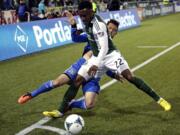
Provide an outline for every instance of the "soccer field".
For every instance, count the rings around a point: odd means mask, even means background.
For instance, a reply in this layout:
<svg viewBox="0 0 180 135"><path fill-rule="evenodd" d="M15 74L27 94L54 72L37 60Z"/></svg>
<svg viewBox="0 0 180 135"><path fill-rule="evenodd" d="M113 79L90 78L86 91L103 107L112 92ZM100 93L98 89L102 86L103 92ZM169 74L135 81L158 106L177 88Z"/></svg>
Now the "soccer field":
<svg viewBox="0 0 180 135"><path fill-rule="evenodd" d="M180 14L173 14L171 15L149 19L142 22L142 26L117 33L119 34L115 37L114 42L129 64L132 69L142 63L145 64L141 67L136 68L134 74L142 78L153 87L156 92L172 104L172 111L166 112L148 96L126 81L123 83L117 82L107 87L100 93L96 106L92 110L84 111L76 109L68 113L64 118L54 119L45 119L42 114L43 111L57 109L67 87L58 88L48 93L43 94L27 103L23 105L17 104L17 99L23 94L28 91L31 91L44 82L55 78L81 56L82 50L85 44L77 45L70 45L49 50L34 54L29 55L6 61L0 62L0 131L0 135L13 135L25 129L25 133L29 135L54 135L59 134L54 131L61 132L64 128L64 121L66 116L71 113L76 113L81 115L85 121L85 127L82 132L82 135L170 135L180 135L180 66ZM144 62L172 46L173 46L177 43L179 43L176 47L163 54L152 61L145 63ZM43 120L45 126L39 128L34 130L32 125L40 121ZM100 83L103 85L112 80L105 76ZM80 89L77 98L83 96ZM48 128L51 130L41 129L43 128Z"/></svg>

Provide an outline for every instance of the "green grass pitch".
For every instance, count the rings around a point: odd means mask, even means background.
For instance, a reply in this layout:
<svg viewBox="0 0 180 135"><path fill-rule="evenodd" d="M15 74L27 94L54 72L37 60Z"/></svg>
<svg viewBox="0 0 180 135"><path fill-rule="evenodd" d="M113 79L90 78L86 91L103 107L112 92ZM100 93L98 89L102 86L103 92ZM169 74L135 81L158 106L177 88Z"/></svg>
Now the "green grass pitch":
<svg viewBox="0 0 180 135"><path fill-rule="evenodd" d="M77 109L70 112L79 114L85 119L85 127L81 135L170 135L180 135L180 53L180 45L174 49L134 72L138 76L142 78L153 87L156 92L169 101L172 105L172 110L169 112L165 112L149 97L142 92L138 90L127 82L121 83L116 83L102 91L99 96L97 103L94 109L86 111L82 111ZM82 51L84 44L79 45L70 45L63 47L57 48L42 52L6 61L0 62L0 135L12 135L33 124L43 118L42 111L55 109L58 107L67 87L67 85L45 94L39 96L26 104L22 105L17 104L17 100L19 96L28 91L30 91L36 88L45 81L56 78L61 73L70 65L81 56ZM154 18L143 21L141 26L136 28L120 32L114 40L115 43L128 62L130 67L132 68L167 48L138 48L138 46L165 46L169 47L180 41L180 14L173 14L171 15ZM64 129L63 123L65 118L48 121L47 125L59 128ZM35 129L27 135L55 135L56 133L50 131L39 129ZM106 84L110 79L106 77L102 79L101 84ZM78 94L77 98L82 96L81 89Z"/></svg>

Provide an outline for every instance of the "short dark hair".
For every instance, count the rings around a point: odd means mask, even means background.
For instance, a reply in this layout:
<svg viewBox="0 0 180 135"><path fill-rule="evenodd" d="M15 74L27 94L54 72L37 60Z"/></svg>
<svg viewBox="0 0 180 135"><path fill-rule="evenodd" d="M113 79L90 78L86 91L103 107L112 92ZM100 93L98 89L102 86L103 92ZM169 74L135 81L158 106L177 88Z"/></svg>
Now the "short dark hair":
<svg viewBox="0 0 180 135"><path fill-rule="evenodd" d="M83 0L80 4L79 2L78 9L79 10L88 9L92 9L92 3L86 0L84 2Z"/></svg>
<svg viewBox="0 0 180 135"><path fill-rule="evenodd" d="M114 19L110 19L107 23L107 25L110 23L112 23L118 27L119 27L119 22Z"/></svg>

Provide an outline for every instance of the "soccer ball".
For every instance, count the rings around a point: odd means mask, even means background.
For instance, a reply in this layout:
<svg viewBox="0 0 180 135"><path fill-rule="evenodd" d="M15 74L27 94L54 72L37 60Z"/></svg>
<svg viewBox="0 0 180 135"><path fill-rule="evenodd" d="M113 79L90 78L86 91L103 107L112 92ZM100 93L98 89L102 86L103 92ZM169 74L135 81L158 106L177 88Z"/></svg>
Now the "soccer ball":
<svg viewBox="0 0 180 135"><path fill-rule="evenodd" d="M72 114L68 116L65 120L64 125L67 132L71 134L75 135L81 132L85 124L83 119L80 115L74 114Z"/></svg>

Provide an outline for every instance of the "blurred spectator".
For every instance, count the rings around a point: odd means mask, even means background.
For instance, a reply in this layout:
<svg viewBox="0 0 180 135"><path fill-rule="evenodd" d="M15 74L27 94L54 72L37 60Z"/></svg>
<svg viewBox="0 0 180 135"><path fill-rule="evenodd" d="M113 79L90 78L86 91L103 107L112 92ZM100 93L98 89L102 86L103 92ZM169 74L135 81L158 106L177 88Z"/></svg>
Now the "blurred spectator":
<svg viewBox="0 0 180 135"><path fill-rule="evenodd" d="M0 10L3 9L3 2L4 1L0 0Z"/></svg>
<svg viewBox="0 0 180 135"><path fill-rule="evenodd" d="M24 0L20 0L20 2L17 8L16 12L18 16L18 18L20 22L24 22L28 20L28 13L27 15L28 9L26 5Z"/></svg>
<svg viewBox="0 0 180 135"><path fill-rule="evenodd" d="M79 1L77 0L73 0L73 5L78 5Z"/></svg>
<svg viewBox="0 0 180 135"><path fill-rule="evenodd" d="M52 19L53 18L53 14L52 16L51 12L47 12L46 15L47 20L48 19Z"/></svg>
<svg viewBox="0 0 180 135"><path fill-rule="evenodd" d="M93 11L96 12L97 10L97 6L95 2L93 1L95 0L90 0L91 4L92 2Z"/></svg>
<svg viewBox="0 0 180 135"><path fill-rule="evenodd" d="M48 5L48 7L55 7L56 6L54 0L49 0Z"/></svg>
<svg viewBox="0 0 180 135"><path fill-rule="evenodd" d="M54 15L55 13L55 18L57 18L61 17L61 16L60 12L55 12Z"/></svg>
<svg viewBox="0 0 180 135"><path fill-rule="evenodd" d="M3 0L3 9L7 10L12 9L13 9L13 0Z"/></svg>
<svg viewBox="0 0 180 135"><path fill-rule="evenodd" d="M72 6L73 5L73 1L71 0L65 0L65 5L68 6Z"/></svg>
<svg viewBox="0 0 180 135"><path fill-rule="evenodd" d="M120 9L120 4L121 6L120 0L111 0L108 5L108 6L109 11L116 11Z"/></svg>
<svg viewBox="0 0 180 135"><path fill-rule="evenodd" d="M107 3L104 2L104 0L100 0L100 3L98 4L99 6L99 10L103 12L105 12L107 9Z"/></svg>
<svg viewBox="0 0 180 135"><path fill-rule="evenodd" d="M38 3L38 1L36 0L29 0L29 6L28 4L29 7L27 8L31 9L33 7L37 7Z"/></svg>
<svg viewBox="0 0 180 135"><path fill-rule="evenodd" d="M106 2L108 5L109 0L103 0L105 4Z"/></svg>
<svg viewBox="0 0 180 135"><path fill-rule="evenodd" d="M8 18L6 23L8 24L12 24L11 18Z"/></svg>
<svg viewBox="0 0 180 135"><path fill-rule="evenodd" d="M39 15L38 9L35 7L34 6L31 10L31 15L30 20L32 21L41 20L45 18L40 18Z"/></svg>
<svg viewBox="0 0 180 135"><path fill-rule="evenodd" d="M128 7L128 2L124 2L122 6L123 6L123 9L127 9ZM139 4L137 2L137 7L139 7Z"/></svg>
<svg viewBox="0 0 180 135"><path fill-rule="evenodd" d="M0 17L0 24L2 25L6 25L7 24L5 19L2 17Z"/></svg>
<svg viewBox="0 0 180 135"><path fill-rule="evenodd" d="M45 15L46 9L45 5L44 0L41 0L39 4L38 3L38 7L39 13Z"/></svg>
<svg viewBox="0 0 180 135"><path fill-rule="evenodd" d="M58 6L64 6L64 0L60 0L57 2Z"/></svg>
<svg viewBox="0 0 180 135"><path fill-rule="evenodd" d="M169 0L163 0L163 4L166 5L168 5L169 4Z"/></svg>
<svg viewBox="0 0 180 135"><path fill-rule="evenodd" d="M18 0L13 0L13 4L15 5L13 5L15 9L17 8L19 3L18 4Z"/></svg>
<svg viewBox="0 0 180 135"><path fill-rule="evenodd" d="M17 20L18 18L15 11L13 10L11 11L12 17L12 24L18 23L17 22Z"/></svg>

